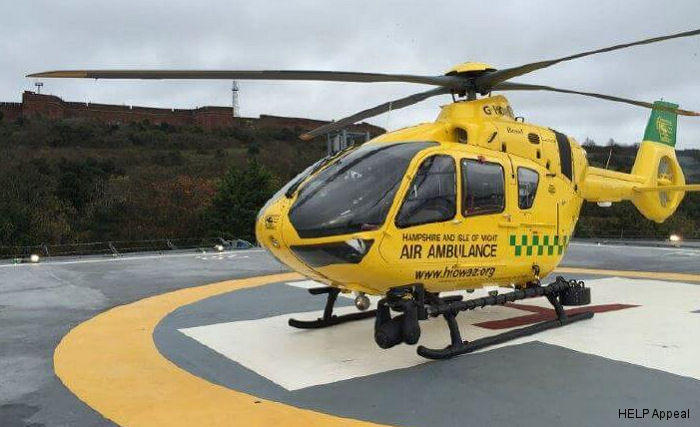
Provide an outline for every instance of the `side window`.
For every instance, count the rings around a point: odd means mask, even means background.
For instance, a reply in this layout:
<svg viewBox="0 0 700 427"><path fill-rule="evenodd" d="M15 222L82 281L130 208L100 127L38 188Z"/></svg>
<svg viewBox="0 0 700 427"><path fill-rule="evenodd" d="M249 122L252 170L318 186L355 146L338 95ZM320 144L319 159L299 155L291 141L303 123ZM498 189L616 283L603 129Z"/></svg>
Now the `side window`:
<svg viewBox="0 0 700 427"><path fill-rule="evenodd" d="M529 209L533 206L538 186L539 176L537 172L531 169L519 167L517 172L518 186L518 204L520 209Z"/></svg>
<svg viewBox="0 0 700 427"><path fill-rule="evenodd" d="M464 216L469 216L502 212L505 208L504 175L503 167L499 164L493 163L488 163L467 159L461 160L463 190L462 211Z"/></svg>
<svg viewBox="0 0 700 427"><path fill-rule="evenodd" d="M456 211L456 168L454 159L450 156L440 155L435 155L424 160L412 181L395 221L397 227L401 228L428 223L445 221L454 218Z"/></svg>

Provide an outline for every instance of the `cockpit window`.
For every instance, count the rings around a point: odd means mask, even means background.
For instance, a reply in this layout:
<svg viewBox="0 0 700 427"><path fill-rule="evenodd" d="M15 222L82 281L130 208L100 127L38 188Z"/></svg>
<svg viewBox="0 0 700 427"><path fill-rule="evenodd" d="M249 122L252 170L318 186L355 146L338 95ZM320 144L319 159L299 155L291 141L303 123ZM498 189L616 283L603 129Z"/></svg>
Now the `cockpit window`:
<svg viewBox="0 0 700 427"><path fill-rule="evenodd" d="M328 236L375 229L383 224L408 165L417 152L438 144L433 142L411 142L391 144L372 144L362 146L328 166L311 179L299 190L297 199L290 210L289 219L301 238Z"/></svg>
<svg viewBox="0 0 700 427"><path fill-rule="evenodd" d="M518 200L519 208L524 210L532 207L534 202L538 186L539 176L537 172L528 168L520 167L517 169L518 185Z"/></svg>
<svg viewBox="0 0 700 427"><path fill-rule="evenodd" d="M499 164L479 161L475 160L464 159L461 161L463 194L462 207L463 215L467 216L487 214L502 212L505 206L504 175L503 167Z"/></svg>
<svg viewBox="0 0 700 427"><path fill-rule="evenodd" d="M351 146L333 155L329 155L319 160L306 169L286 185L284 193L287 198L292 198L294 193L303 182L307 178L317 172L324 167L334 161L346 155L357 147Z"/></svg>
<svg viewBox="0 0 700 427"><path fill-rule="evenodd" d="M454 159L450 156L444 155L435 155L424 160L413 179L396 219L396 227L403 228L422 224L446 221L454 218L456 211L456 168Z"/></svg>
<svg viewBox="0 0 700 427"><path fill-rule="evenodd" d="M351 146L338 153L324 157L320 159L308 167L288 182L270 198L257 214L256 222L259 220L261 215L277 200L283 195L288 198L292 198L294 194L307 178L315 173L330 163L346 155L357 147Z"/></svg>

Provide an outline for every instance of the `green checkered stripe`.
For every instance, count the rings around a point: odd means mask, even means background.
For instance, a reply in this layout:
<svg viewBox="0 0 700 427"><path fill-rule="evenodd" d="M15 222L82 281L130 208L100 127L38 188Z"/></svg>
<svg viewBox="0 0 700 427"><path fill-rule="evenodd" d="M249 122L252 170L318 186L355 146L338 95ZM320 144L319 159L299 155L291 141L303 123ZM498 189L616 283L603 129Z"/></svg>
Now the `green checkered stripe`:
<svg viewBox="0 0 700 427"><path fill-rule="evenodd" d="M568 243L568 236L551 235L534 235L530 236L526 235L510 235L509 243L515 250L515 256L531 256L536 255L540 256L545 255L562 255L564 250Z"/></svg>

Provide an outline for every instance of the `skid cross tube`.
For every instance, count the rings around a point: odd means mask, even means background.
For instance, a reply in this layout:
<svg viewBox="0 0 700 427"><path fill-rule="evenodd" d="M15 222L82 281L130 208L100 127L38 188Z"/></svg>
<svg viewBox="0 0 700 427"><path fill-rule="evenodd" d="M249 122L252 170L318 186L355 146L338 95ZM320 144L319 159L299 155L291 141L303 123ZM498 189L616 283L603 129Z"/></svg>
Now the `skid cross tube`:
<svg viewBox="0 0 700 427"><path fill-rule="evenodd" d="M442 315L446 321L450 330L451 344L442 349L433 349L422 346L418 346L417 353L422 356L431 359L445 359L458 355L468 353L493 345L499 344L514 339L593 317L593 312L589 311L568 316L565 311L560 300L562 293L567 291L577 283L570 282L561 277L557 277L556 281L546 286L536 286L504 294L484 297L465 301L442 302L427 308L429 316L436 317ZM462 340L456 319L457 313L492 305L503 305L509 302L540 296L545 296L553 306L556 314L556 318L489 337L482 338L471 342Z"/></svg>
<svg viewBox="0 0 700 427"><path fill-rule="evenodd" d="M339 316L333 314L334 306L341 289L333 287L319 287L308 289L308 292L313 295L327 294L327 298L324 310L323 317L311 321L299 320L291 318L288 321L289 326L301 329L317 329L332 326L346 322L365 319L375 317L376 310L368 310L363 312L351 313Z"/></svg>

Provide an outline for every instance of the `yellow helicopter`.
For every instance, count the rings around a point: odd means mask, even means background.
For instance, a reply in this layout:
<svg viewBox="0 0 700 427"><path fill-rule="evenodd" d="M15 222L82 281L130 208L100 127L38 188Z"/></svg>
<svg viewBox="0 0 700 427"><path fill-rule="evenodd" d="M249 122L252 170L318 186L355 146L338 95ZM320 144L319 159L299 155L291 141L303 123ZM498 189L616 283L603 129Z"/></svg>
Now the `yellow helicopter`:
<svg viewBox="0 0 700 427"><path fill-rule="evenodd" d="M601 94L511 82L511 78L569 60L618 49L700 34L700 29L498 70L484 63L466 62L439 76L321 71L222 71L116 70L56 71L29 75L33 77L116 79L219 79L308 80L354 82L402 82L432 85L437 88L389 102L328 124L301 136L307 140L387 111L399 109L438 95L451 94L454 102L445 106L435 121L387 133L366 143L320 160L283 187L260 211L256 226L257 240L280 261L305 276L329 286L309 290L313 294L328 294L323 317L312 321L289 319L291 327L318 328L375 316L375 341L384 349L401 343L416 344L420 336L420 320L443 315L450 329L451 343L441 350L418 346L418 353L427 358L446 358L594 316L591 311L568 315L562 306L590 304L590 291L582 282L560 278L545 286L539 280L553 271L564 255L585 201L608 204L629 199L647 219L661 222L673 214L687 191L700 191L700 185L687 185L675 154L677 115L700 116L671 103L660 101L650 103ZM581 95L645 107L652 110L631 174L588 166L585 150L572 138L549 128L527 123L515 115L506 98L491 92L510 91L549 91ZM455 317L459 312L544 295L556 309L555 319L470 342L462 339ZM440 296L440 292L480 288L487 285L511 286L515 291L467 300L459 296ZM339 292L355 292L358 312L339 316L332 313ZM368 295L381 295L376 309L370 311Z"/></svg>

